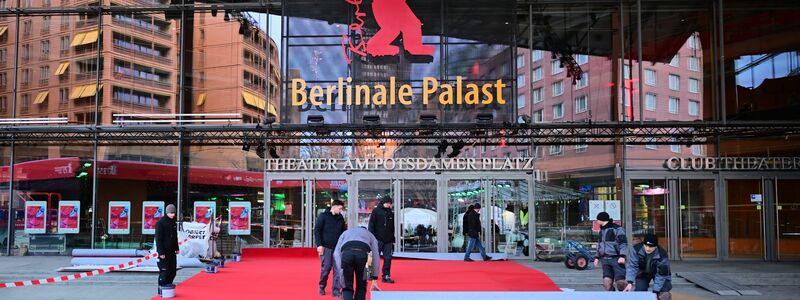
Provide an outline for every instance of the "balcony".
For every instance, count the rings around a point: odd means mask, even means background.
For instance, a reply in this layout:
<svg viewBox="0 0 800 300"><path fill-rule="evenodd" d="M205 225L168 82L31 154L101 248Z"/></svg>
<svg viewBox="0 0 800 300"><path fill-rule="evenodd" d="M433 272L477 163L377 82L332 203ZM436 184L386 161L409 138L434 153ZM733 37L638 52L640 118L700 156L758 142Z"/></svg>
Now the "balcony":
<svg viewBox="0 0 800 300"><path fill-rule="evenodd" d="M89 71L91 72L76 73L75 76L75 80L78 81L90 80L91 78L92 80L96 79L98 74L97 71Z"/></svg>
<svg viewBox="0 0 800 300"><path fill-rule="evenodd" d="M172 60L166 57L162 56L148 54L137 51L123 47L115 44L113 49L122 53L126 53L131 55L137 58L144 58L152 60L160 63L167 64L171 64Z"/></svg>
<svg viewBox="0 0 800 300"><path fill-rule="evenodd" d="M126 26L126 28L131 27L140 32L147 34L160 36L168 39L171 37L170 33L163 30L154 25L153 26L159 29L147 28L143 27L139 24L137 20L125 16L115 15L112 19L112 23L119 25Z"/></svg>
<svg viewBox="0 0 800 300"><path fill-rule="evenodd" d="M80 20L76 22L76 29L88 27L97 27L99 23L99 18L92 18L90 19L86 19Z"/></svg>
<svg viewBox="0 0 800 300"><path fill-rule="evenodd" d="M69 56L69 49L64 49L60 50L60 57L65 57Z"/></svg>
<svg viewBox="0 0 800 300"><path fill-rule="evenodd" d="M170 89L171 85L169 82L163 82L150 80L137 77L117 72L113 72L114 79L131 80L135 82L135 83L144 85L156 88L166 89Z"/></svg>
<svg viewBox="0 0 800 300"><path fill-rule="evenodd" d="M45 78L46 79L42 79L39 81L39 85L42 86L47 86L49 83L49 79Z"/></svg>
<svg viewBox="0 0 800 300"><path fill-rule="evenodd" d="M112 105L122 107L126 109L132 108L137 112L143 112L164 113L171 113L170 109L166 107L156 106L149 106L143 105L127 102L114 98L112 101Z"/></svg>

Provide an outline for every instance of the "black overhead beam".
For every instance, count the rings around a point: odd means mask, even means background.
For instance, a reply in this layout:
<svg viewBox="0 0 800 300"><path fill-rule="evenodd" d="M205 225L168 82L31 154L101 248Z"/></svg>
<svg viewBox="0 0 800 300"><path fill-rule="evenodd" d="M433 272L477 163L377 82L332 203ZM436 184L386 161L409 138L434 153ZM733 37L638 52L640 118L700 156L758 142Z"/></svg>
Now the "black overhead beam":
<svg viewBox="0 0 800 300"><path fill-rule="evenodd" d="M18 144L54 145L91 144L96 140L102 145L174 145L180 140L193 144L216 144L239 145L256 140L263 139L276 146L323 145L357 145L363 143L395 141L403 145L438 145L444 140L451 142L461 141L468 145L496 145L502 141L507 145L572 145L585 144L594 145L635 144L678 144L683 145L712 143L717 138L763 138L767 137L796 138L800 133L800 122L733 122L724 123L695 121L691 122L664 122L628 123L618 122L586 123L508 124L493 124L481 125L462 123L428 126L417 124L386 125L330 124L315 126L303 124L275 124L271 125L251 124L213 125L124 125L83 126L79 125L55 126L12 126L0 127L0 145L9 145L12 141Z"/></svg>

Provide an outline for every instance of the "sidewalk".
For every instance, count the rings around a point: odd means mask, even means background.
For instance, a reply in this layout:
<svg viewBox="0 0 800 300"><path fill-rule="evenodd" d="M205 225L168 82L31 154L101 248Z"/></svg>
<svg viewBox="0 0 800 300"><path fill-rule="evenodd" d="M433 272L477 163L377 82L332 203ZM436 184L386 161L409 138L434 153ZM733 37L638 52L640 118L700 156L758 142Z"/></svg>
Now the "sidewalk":
<svg viewBox="0 0 800 300"><path fill-rule="evenodd" d="M688 300L703 299L768 299L772 300L783 299L797 299L800 292L800 262L782 262L778 263L754 262L679 261L671 262L673 290L673 299L684 299ZM602 272L599 268L591 270L578 271L566 268L562 262L535 262L527 260L515 260L519 263L543 272L549 276L559 287L581 291L597 291L603 289L601 284ZM711 272L735 281L743 285L751 287L760 292L763 296L721 296L708 291L675 275L681 272Z"/></svg>
<svg viewBox="0 0 800 300"><path fill-rule="evenodd" d="M157 273L121 272L113 272L106 274L79 279L71 281L34 286L7 288L0 289L0 299L68 299L97 300L149 299L157 293ZM74 274L69 272L57 272L57 268L69 266L71 257L63 256L31 256L15 257L1 256L0 261L0 282L4 283L8 282L46 278ZM182 282L202 270L198 268L187 268L178 270L175 283Z"/></svg>

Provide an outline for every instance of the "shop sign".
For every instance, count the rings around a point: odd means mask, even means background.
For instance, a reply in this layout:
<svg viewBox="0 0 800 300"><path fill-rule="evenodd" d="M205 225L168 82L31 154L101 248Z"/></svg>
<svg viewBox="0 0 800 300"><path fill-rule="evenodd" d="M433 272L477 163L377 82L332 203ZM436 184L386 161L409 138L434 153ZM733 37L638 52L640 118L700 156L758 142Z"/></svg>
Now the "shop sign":
<svg viewBox="0 0 800 300"><path fill-rule="evenodd" d="M266 171L330 171L334 172L339 171L349 172L354 171L519 171L534 172L534 160L531 156L526 158L372 158L338 159L319 158L307 159L282 158L278 159L265 159Z"/></svg>
<svg viewBox="0 0 800 300"><path fill-rule="evenodd" d="M687 158L679 157L670 157L664 163L664 167L669 170L674 171L757 171L762 170L779 171L800 170L800 157L691 157Z"/></svg>

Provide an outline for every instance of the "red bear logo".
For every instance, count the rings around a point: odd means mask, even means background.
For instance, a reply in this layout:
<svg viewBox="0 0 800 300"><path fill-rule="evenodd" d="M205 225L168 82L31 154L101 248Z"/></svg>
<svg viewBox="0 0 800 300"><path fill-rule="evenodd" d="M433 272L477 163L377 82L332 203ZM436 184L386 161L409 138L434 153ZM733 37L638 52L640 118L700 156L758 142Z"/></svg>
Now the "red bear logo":
<svg viewBox="0 0 800 300"><path fill-rule="evenodd" d="M369 40L366 46L366 52L374 56L391 56L399 54L399 47L389 44L393 41L402 33L403 37L403 45L406 51L414 55L433 55L436 49L432 46L423 45L422 40L422 23L417 17L408 5L405 0L374 0L372 6L373 13L376 21L379 27L379 31Z"/></svg>

